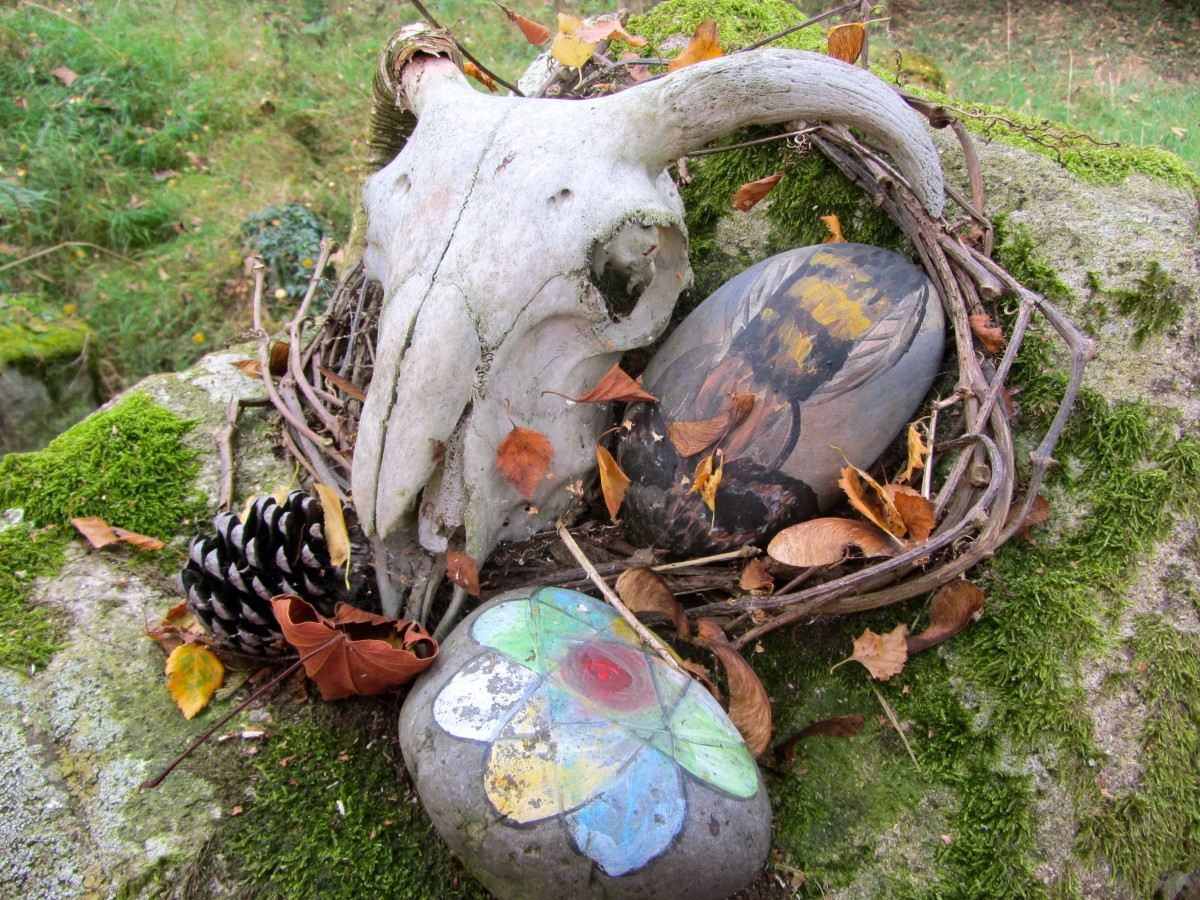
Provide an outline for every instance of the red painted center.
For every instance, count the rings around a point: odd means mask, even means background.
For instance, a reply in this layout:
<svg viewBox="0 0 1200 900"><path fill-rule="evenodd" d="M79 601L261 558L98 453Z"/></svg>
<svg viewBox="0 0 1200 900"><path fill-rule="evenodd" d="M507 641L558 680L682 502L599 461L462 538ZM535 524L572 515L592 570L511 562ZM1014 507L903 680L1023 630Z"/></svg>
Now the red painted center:
<svg viewBox="0 0 1200 900"><path fill-rule="evenodd" d="M577 693L617 710L633 710L657 701L643 655L626 648L615 645L599 646L594 644L574 648L569 653L560 671L562 679Z"/></svg>

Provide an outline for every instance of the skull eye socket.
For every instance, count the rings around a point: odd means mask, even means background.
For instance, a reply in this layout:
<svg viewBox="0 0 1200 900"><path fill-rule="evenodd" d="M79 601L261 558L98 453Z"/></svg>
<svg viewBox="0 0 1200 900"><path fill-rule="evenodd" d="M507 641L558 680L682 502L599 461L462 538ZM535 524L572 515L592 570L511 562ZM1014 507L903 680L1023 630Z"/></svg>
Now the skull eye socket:
<svg viewBox="0 0 1200 900"><path fill-rule="evenodd" d="M593 283L604 298L610 314L614 320L628 316L637 304L642 295L654 280L656 269L656 259L661 241L660 229L655 225L629 223L608 240L595 246L591 254L591 271Z"/></svg>

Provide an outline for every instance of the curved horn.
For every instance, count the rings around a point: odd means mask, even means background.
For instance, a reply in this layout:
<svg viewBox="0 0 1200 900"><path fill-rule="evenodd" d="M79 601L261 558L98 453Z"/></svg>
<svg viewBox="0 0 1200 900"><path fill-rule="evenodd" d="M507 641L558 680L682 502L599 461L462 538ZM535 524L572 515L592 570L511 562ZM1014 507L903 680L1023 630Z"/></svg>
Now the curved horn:
<svg viewBox="0 0 1200 900"><path fill-rule="evenodd" d="M883 82L866 71L830 57L802 51L772 49L736 54L682 68L662 79L631 87L610 99L624 107L618 120L627 135L632 131L647 154L646 163L655 170L742 127L798 120L838 122L853 126L871 135L891 156L929 212L936 217L943 210L943 176L937 153L921 119Z"/></svg>

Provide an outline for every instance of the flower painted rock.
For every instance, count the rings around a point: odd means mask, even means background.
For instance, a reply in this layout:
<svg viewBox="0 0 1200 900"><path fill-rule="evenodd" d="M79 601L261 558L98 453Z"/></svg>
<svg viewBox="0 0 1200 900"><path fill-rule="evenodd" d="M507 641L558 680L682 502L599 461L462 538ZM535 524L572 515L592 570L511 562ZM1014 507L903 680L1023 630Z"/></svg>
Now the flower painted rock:
<svg viewBox="0 0 1200 900"><path fill-rule="evenodd" d="M465 621L442 645L437 661L418 681L403 707L400 723L401 747L420 796L439 833L487 888L499 898L724 898L753 878L768 855L771 811L756 763L732 723L703 686L673 668L640 643L634 632L607 604L568 589L544 588L490 602Z"/></svg>
<svg viewBox="0 0 1200 900"><path fill-rule="evenodd" d="M795 249L772 257L737 275L707 298L684 320L653 357L642 382L661 402L631 406L626 416L634 428L620 443L619 462L632 481L625 500L624 517L647 541L681 554L728 549L768 537L784 526L813 517L840 497L837 481L846 459L864 468L872 464L909 421L929 389L941 363L945 338L942 308L934 286L918 267L894 252L861 244L840 243ZM711 467L724 462L711 510L696 486L698 466L712 455Z"/></svg>

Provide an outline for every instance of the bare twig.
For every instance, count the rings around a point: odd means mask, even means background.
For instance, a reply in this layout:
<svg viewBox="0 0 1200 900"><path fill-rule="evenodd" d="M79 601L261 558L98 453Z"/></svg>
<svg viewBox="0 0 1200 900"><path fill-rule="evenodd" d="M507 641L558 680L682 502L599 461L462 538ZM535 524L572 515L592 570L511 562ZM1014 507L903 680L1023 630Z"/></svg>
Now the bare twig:
<svg viewBox="0 0 1200 900"><path fill-rule="evenodd" d="M427 22L434 27L446 33L457 47L459 52L467 59L471 61L477 68L498 84L502 85L516 96L524 96L516 86L511 84L489 69L463 46L452 34L448 29L437 21L420 0L409 0Z"/></svg>
<svg viewBox="0 0 1200 900"><path fill-rule="evenodd" d="M0 272L21 265L61 249L77 246L82 247L88 247L104 253L132 265L134 261L127 257L91 242L78 241L63 242L0 266Z"/></svg>

